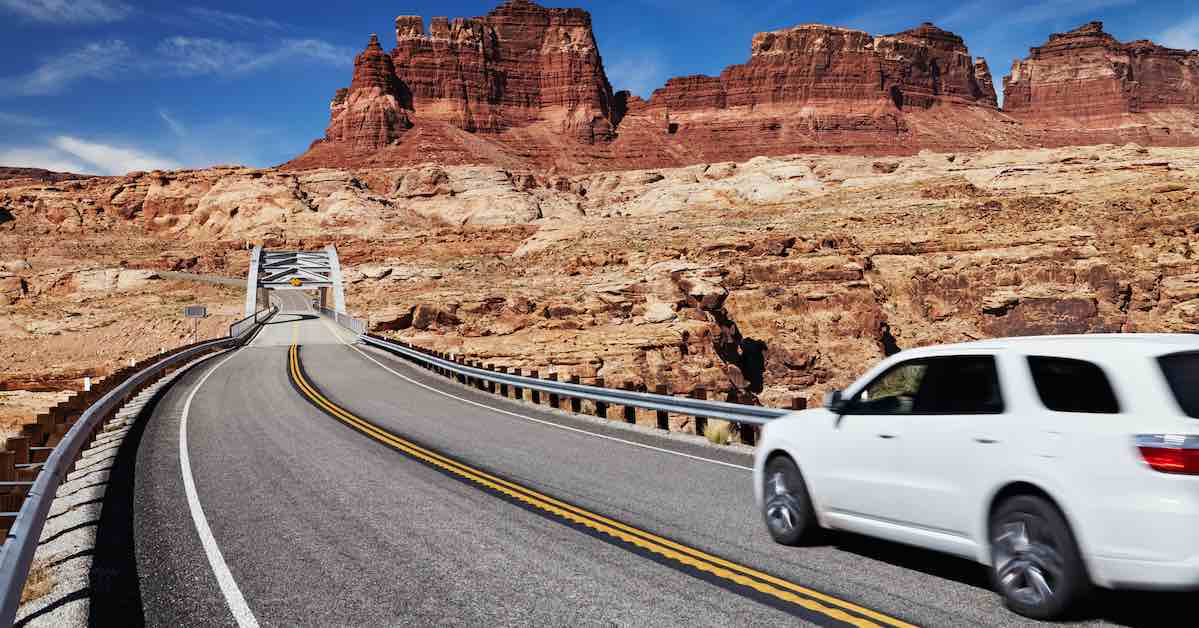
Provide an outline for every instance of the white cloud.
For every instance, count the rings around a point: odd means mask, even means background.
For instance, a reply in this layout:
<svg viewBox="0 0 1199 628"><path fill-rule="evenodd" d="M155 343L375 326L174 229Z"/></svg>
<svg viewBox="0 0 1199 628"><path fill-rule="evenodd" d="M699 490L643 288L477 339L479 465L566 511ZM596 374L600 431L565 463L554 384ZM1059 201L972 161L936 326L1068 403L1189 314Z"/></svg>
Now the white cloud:
<svg viewBox="0 0 1199 628"><path fill-rule="evenodd" d="M161 109L157 112L174 136L181 138L187 136L187 128L180 122L176 119L165 109Z"/></svg>
<svg viewBox="0 0 1199 628"><path fill-rule="evenodd" d="M94 169L88 167L57 150L50 148L26 147L16 147L6 148L0 147L0 166L38 168L59 172L69 172L79 174L94 174Z"/></svg>
<svg viewBox="0 0 1199 628"><path fill-rule="evenodd" d="M1199 49L1199 14L1165 31L1157 38L1158 42L1165 46L1187 50L1194 50Z"/></svg>
<svg viewBox="0 0 1199 628"><path fill-rule="evenodd" d="M111 0L0 0L0 7L36 21L57 24L85 24L108 23L121 21L133 13L132 7L122 2Z"/></svg>
<svg viewBox="0 0 1199 628"><path fill-rule="evenodd" d="M80 49L46 59L31 72L14 77L0 78L0 94L21 95L42 95L58 93L77 80L110 78L119 68L129 66L133 52L123 40L110 40L92 43Z"/></svg>
<svg viewBox="0 0 1199 628"><path fill-rule="evenodd" d="M662 55L656 51L645 51L628 56L615 57L611 63L606 63L605 67L614 91L626 90L647 100L653 91L664 84L666 77L666 72L660 60Z"/></svg>
<svg viewBox="0 0 1199 628"><path fill-rule="evenodd" d="M332 65L347 65L352 61L354 54L352 50L314 39L287 39L268 47L256 47L246 43L222 39L176 36L167 39L160 43L157 50L160 61L167 69L184 76L207 75L231 75L246 74L266 69L279 64L306 61Z"/></svg>
<svg viewBox="0 0 1199 628"><path fill-rule="evenodd" d="M46 59L31 72L21 75L0 78L0 96L38 96L60 93L76 81L87 79L110 79L166 75L191 76L205 75L226 76L246 75L281 65L308 63L341 66L350 64L355 54L353 50L314 39L285 39L266 46L257 46L244 42L219 39L178 36L161 41L154 54L139 62L136 53L125 41L117 39L92 43L82 48Z"/></svg>
<svg viewBox="0 0 1199 628"><path fill-rule="evenodd" d="M261 18L235 13L200 7L191 7L186 10L187 15L196 20L206 22L217 27L230 30L282 30L286 28L283 24L268 18Z"/></svg>
<svg viewBox="0 0 1199 628"><path fill-rule="evenodd" d="M136 148L120 147L88 141L69 136L60 136L53 139L51 143L54 148L73 158L89 164L93 170L103 174L116 175L134 171L169 170L181 168L179 163Z"/></svg>
<svg viewBox="0 0 1199 628"><path fill-rule="evenodd" d="M0 112L0 125L12 127L37 127L49 125L49 121L40 117L4 112Z"/></svg>

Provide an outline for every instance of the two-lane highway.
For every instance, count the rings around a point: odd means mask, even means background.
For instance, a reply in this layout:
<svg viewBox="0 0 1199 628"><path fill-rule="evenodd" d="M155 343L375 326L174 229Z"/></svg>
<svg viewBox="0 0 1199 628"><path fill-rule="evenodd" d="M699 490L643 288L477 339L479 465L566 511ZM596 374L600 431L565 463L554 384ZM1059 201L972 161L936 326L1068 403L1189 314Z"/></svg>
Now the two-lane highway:
<svg viewBox="0 0 1199 628"><path fill-rule="evenodd" d="M172 625L761 625L807 622L828 625L1019 625L986 587L985 570L961 561L851 537L833 536L829 545L795 550L775 545L765 532L752 501L748 458L698 444L560 415L456 386L380 351L347 344L352 338L310 311L300 295L285 297L285 310L245 348L214 358L184 376L161 400L135 441L129 531L133 560L98 565L116 580L136 585L133 594L93 606L94 621Z"/></svg>

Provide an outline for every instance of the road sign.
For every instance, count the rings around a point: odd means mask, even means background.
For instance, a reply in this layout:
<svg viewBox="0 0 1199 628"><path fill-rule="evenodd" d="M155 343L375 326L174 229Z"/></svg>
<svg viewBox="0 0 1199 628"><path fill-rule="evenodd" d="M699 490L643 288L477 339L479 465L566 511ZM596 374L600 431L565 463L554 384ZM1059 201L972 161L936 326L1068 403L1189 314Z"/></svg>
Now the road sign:
<svg viewBox="0 0 1199 628"><path fill-rule="evenodd" d="M186 306L184 313L187 318L205 318L207 314L206 306Z"/></svg>

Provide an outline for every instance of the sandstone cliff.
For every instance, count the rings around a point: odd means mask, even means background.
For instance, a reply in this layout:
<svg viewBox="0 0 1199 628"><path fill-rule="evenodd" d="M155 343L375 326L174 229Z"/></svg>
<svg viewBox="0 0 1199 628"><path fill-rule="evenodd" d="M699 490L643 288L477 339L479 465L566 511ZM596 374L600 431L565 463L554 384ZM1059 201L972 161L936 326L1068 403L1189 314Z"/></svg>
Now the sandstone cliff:
<svg viewBox="0 0 1199 628"><path fill-rule="evenodd" d="M1166 48L1147 41L1121 43L1104 31L1102 22L1093 22L1069 32L1053 34L1045 45L1031 49L1029 59L1014 61L1010 74L1005 79L1005 111L1029 125L1066 132L1067 138L1057 138L1057 142L1087 143L1096 139L1136 140L1164 145L1178 144L1193 145L1199 132L1199 52Z"/></svg>
<svg viewBox="0 0 1199 628"><path fill-rule="evenodd" d="M433 17L427 33L421 16L400 16L395 20L396 48L386 55L374 38L355 64L354 85L339 92L333 101L332 124L324 139L317 142L295 164L302 167L372 163L392 165L430 161L446 163L545 163L534 154L560 143L590 145L614 139L613 96L592 31L590 14L578 9L545 8L525 0L509 0L483 17L470 18ZM530 144L515 132L526 132L538 138ZM416 133L406 133L415 124Z"/></svg>
<svg viewBox="0 0 1199 628"><path fill-rule="evenodd" d="M372 35L366 50L355 59L355 69L351 87L338 92L331 104L331 123L326 132L326 139L331 142L343 144L354 150L374 150L389 145L413 125L403 104L409 101L407 89L396 76L394 64L379 43L376 35Z"/></svg>

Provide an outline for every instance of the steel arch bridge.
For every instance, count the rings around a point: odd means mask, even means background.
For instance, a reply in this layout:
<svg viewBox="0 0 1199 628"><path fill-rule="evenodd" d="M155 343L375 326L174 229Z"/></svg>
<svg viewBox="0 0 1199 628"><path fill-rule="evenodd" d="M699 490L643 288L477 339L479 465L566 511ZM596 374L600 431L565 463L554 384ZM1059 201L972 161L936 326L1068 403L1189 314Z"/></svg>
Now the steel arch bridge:
<svg viewBox="0 0 1199 628"><path fill-rule="evenodd" d="M288 251L270 251L257 246L252 250L247 282L245 313L247 317L256 313L260 299L264 307L269 307L269 291L284 290L319 290L321 308L329 308L340 314L346 314L343 281L338 256L334 246L330 245L318 252ZM333 299L332 308L328 302L331 291Z"/></svg>

